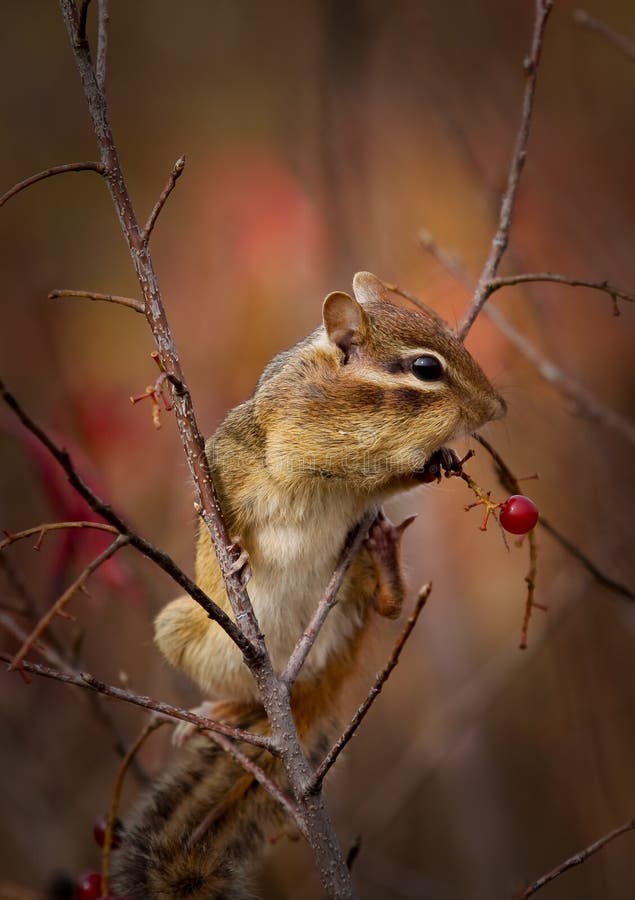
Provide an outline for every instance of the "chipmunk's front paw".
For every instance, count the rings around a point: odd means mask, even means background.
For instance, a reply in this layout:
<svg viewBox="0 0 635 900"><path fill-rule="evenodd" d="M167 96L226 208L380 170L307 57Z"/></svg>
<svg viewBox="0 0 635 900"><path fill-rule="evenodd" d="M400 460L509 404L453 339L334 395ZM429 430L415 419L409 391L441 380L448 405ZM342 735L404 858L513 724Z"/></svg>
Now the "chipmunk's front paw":
<svg viewBox="0 0 635 900"><path fill-rule="evenodd" d="M175 727L172 736L172 744L176 747L181 747L188 742L199 729L199 726L191 722L181 721ZM189 710L194 714L208 718L218 718L217 711L220 702L204 701L202 704Z"/></svg>
<svg viewBox="0 0 635 900"><path fill-rule="evenodd" d="M424 483L429 483L441 480L443 473L447 476L458 474L462 471L462 465L466 458L460 459L457 454L453 449L446 447L441 447L432 454L423 468L416 472L417 479Z"/></svg>
<svg viewBox="0 0 635 900"><path fill-rule="evenodd" d="M375 598L375 606L380 615L390 618L395 618L399 615L403 601L404 591L399 562L399 543L404 532L417 516L406 517L399 525L395 525L380 511L370 529L365 545L370 554L374 566L377 579L377 592Z"/></svg>
<svg viewBox="0 0 635 900"><path fill-rule="evenodd" d="M365 544L373 557L386 563L392 564L402 536L407 527L416 519L416 515L409 516L398 525L394 525L380 509L371 527Z"/></svg>

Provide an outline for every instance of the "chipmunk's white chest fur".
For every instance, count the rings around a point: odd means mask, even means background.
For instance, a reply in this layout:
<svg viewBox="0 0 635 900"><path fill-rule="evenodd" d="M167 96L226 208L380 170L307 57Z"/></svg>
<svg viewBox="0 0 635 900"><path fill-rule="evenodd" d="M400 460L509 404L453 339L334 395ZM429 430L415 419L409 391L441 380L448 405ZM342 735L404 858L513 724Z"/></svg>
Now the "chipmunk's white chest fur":
<svg viewBox="0 0 635 900"><path fill-rule="evenodd" d="M347 532L363 513L361 504L346 496L334 505L330 504L327 509L305 504L303 509L276 508L255 530L252 537L253 547L251 554L252 576L248 585L249 594L275 668L279 671L284 667L297 641L311 618L336 566ZM360 625L336 606L331 612L317 639L303 671L306 676L324 667L329 654Z"/></svg>

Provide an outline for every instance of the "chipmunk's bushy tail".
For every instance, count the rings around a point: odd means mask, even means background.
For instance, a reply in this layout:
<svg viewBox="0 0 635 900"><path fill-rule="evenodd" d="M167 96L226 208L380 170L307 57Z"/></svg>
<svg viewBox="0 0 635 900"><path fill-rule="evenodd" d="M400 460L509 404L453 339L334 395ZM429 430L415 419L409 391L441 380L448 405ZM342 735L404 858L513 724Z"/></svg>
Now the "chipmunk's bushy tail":
<svg viewBox="0 0 635 900"><path fill-rule="evenodd" d="M250 888L253 873L260 860L265 843L285 830L290 822L278 802L238 763L207 736L198 734L188 742L173 767L151 789L126 826L125 838L113 857L113 891L131 900L247 900L254 896ZM338 654L334 654L317 679L295 684L292 705L296 727L309 762L315 767L321 760L339 729L339 695L355 669L365 628L361 627ZM270 734L270 724L262 705L224 702L218 718L228 724L260 734ZM286 793L290 791L281 760L258 746L242 743L239 748Z"/></svg>
<svg viewBox="0 0 635 900"><path fill-rule="evenodd" d="M196 735L187 744L174 767L156 784L126 825L125 839L113 858L113 890L131 900L158 898L169 900L245 900L253 895L250 889L251 876L269 836L284 825L284 814L276 802L233 758L204 735ZM252 745L242 744L240 749L285 788L284 772L279 762L266 751ZM267 720L263 708L253 708L247 715L234 716L231 724L254 731L266 732Z"/></svg>

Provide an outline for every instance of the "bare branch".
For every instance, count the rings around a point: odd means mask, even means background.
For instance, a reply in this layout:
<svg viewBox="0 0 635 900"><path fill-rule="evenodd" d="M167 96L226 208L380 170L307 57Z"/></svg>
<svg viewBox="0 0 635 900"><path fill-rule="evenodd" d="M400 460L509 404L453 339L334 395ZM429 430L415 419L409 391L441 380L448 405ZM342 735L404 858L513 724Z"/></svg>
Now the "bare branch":
<svg viewBox="0 0 635 900"><path fill-rule="evenodd" d="M589 857L597 852L610 842L621 835L635 828L635 819L631 819L607 834L595 842L566 860L552 870L529 885L520 895L519 900L525 900L566 871L585 862Z"/></svg>
<svg viewBox="0 0 635 900"><path fill-rule="evenodd" d="M78 32L78 12L73 0L58 0L83 87L109 189L143 294L146 316L156 342L162 366L174 388L174 410L189 469L193 478L199 506L216 551L228 598L237 620L243 623L243 631L251 646L252 656L259 656L264 667L266 653L263 639L245 587L239 575L233 572L233 565L241 551L230 539L223 520L220 505L211 477L203 439L197 424L192 402L176 351L163 304L153 264L126 185L111 127L106 100L97 81L87 45L75 39Z"/></svg>
<svg viewBox="0 0 635 900"><path fill-rule="evenodd" d="M0 542L0 551L13 544L34 535L39 535L34 549L39 550L41 546L44 536L51 531L71 529L91 529L103 531L117 535L120 532L114 527L105 523L90 521L69 521L65 522L44 523L18 532L13 533L5 531L6 538Z"/></svg>
<svg viewBox="0 0 635 900"><path fill-rule="evenodd" d="M249 732L196 714L192 712L152 698L103 682L86 672L60 671L25 660L21 665L27 672L93 691L99 694L153 711L168 718L187 722L194 725L202 731L218 733L234 739L261 747L275 754L275 746L270 737ZM12 657L5 653L0 653L0 659L10 663Z"/></svg>
<svg viewBox="0 0 635 900"><path fill-rule="evenodd" d="M108 43L109 25L110 21L109 14L109 0L98 0L98 40L95 71L98 84L102 92L105 92Z"/></svg>
<svg viewBox="0 0 635 900"><path fill-rule="evenodd" d="M16 184L8 191L0 197L0 207L4 205L8 200L30 186L49 177L70 172L93 171L101 175L105 175L105 168L103 163L88 161L55 166L38 173Z"/></svg>
<svg viewBox="0 0 635 900"><path fill-rule="evenodd" d="M139 313L145 315L145 307L143 302L136 299L122 296L85 291L62 289L56 289L49 292L48 299L54 299L64 297L87 299L94 301L101 301L108 302L124 306L130 308Z"/></svg>
<svg viewBox="0 0 635 900"><path fill-rule="evenodd" d="M119 535L107 548L87 565L78 577L41 618L35 626L14 657L9 668L11 670L19 668L30 649L56 616L61 614L64 608L77 591L81 589L94 572L120 549L129 543L127 536Z"/></svg>
<svg viewBox="0 0 635 900"><path fill-rule="evenodd" d="M368 696L358 709L351 721L339 739L332 747L316 770L314 776L307 789L308 794L319 789L327 773L335 762L342 751L351 739L397 664L404 646L416 624L419 616L430 594L432 586L428 582L419 592L413 612L407 621L403 630L395 644L389 660L384 668L377 676Z"/></svg>
<svg viewBox="0 0 635 900"><path fill-rule="evenodd" d="M239 764L257 780L282 807L288 814L304 836L308 838L307 827L296 806L269 777L260 766L255 763L234 743L220 733L210 733L210 738L226 752L237 760Z"/></svg>
<svg viewBox="0 0 635 900"><path fill-rule="evenodd" d="M88 692L82 695L87 700L93 714L100 724L108 730L113 741L113 749L119 756L124 757L127 752L127 744L114 719L105 705L105 697L93 692ZM78 675L78 673L51 644L41 640L32 648L45 659L64 673ZM17 622L13 616L0 609L0 624L21 643L27 639L28 635L26 630ZM149 782L148 776L136 759L133 763L133 770L136 778L140 784L145 785Z"/></svg>
<svg viewBox="0 0 635 900"><path fill-rule="evenodd" d="M635 42L625 36L604 22L598 19L583 9L577 9L574 14L574 21L579 25L586 28L591 31L599 34L620 50L630 61L635 61Z"/></svg>
<svg viewBox="0 0 635 900"><path fill-rule="evenodd" d="M635 303L635 296L618 289L607 281L594 282L548 272L543 273L526 273L494 278L487 284L487 298L501 288L525 283L548 282L563 284L573 287L582 287L599 291L606 293L612 298L614 306L614 315L620 315L617 299Z"/></svg>
<svg viewBox="0 0 635 900"><path fill-rule="evenodd" d="M206 612L209 617L220 625L239 648L247 660L253 658L253 647L242 631L221 608L216 605L176 564L167 554L155 547L131 529L117 513L94 493L82 479L76 469L68 452L58 446L54 442L28 415L15 398L0 380L0 395L22 423L50 452L66 473L70 484L86 501L91 508L117 529L119 533L126 536L131 544L173 578Z"/></svg>
<svg viewBox="0 0 635 900"><path fill-rule="evenodd" d="M635 601L635 592L627 586L614 579L601 570L571 541L550 522L542 514L539 518L539 524L546 532L550 534L563 549L577 560L593 577L598 583L612 592L622 596L631 601Z"/></svg>
<svg viewBox="0 0 635 900"><path fill-rule="evenodd" d="M289 692L275 674L243 578L243 569L237 565L243 558L242 549L230 540L212 479L204 441L197 424L191 397L172 338L152 261L127 189L111 127L105 96L97 80L87 45L78 40L78 13L74 0L58 0L83 87L109 189L141 288L147 319L156 342L162 368L172 388L175 416L196 493L195 503L208 529L217 557L227 596L236 620L242 624L241 629L188 579L188 592L206 606L240 647L246 662L255 679L293 791L307 827L307 836L313 850L322 882L329 896L348 899L354 896L350 875L320 792L305 797L302 788L312 777L311 766L302 748L293 719ZM119 528L122 521L107 507L107 521Z"/></svg>
<svg viewBox="0 0 635 900"><path fill-rule="evenodd" d="M576 411L588 418L616 431L632 443L635 443L635 425L615 410L599 401L574 378L555 364L533 345L507 318L496 306L488 306L484 311L501 331L523 354L535 367L544 380L553 385L574 404Z"/></svg>
<svg viewBox="0 0 635 900"><path fill-rule="evenodd" d="M577 411L586 417L618 432L630 442L635 443L635 425L616 411L600 401L588 391L572 376L568 374L543 354L520 332L511 323L498 307L489 305L484 308L484 313L499 329L523 354L545 380L552 384L573 403ZM472 288L472 280L459 260L438 245L427 231L420 233L420 244L429 253L458 280L468 288ZM425 305L411 294L407 297L421 307Z"/></svg>
<svg viewBox="0 0 635 900"><path fill-rule="evenodd" d="M152 210L142 233L142 242L147 245L159 215L163 208L178 179L184 170L185 164L185 157L181 156L174 165L167 182L157 202Z"/></svg>
<svg viewBox="0 0 635 900"><path fill-rule="evenodd" d="M482 271L475 293L465 317L458 330L458 337L463 341L487 299L488 284L495 276L508 244L515 203L521 176L525 161L536 88L538 68L547 21L553 5L553 0L535 0L535 16L530 56L523 62L526 79L519 129L517 133L506 189L502 199L498 227L492 242L489 254Z"/></svg>
<svg viewBox="0 0 635 900"><path fill-rule="evenodd" d="M34 650L49 662L56 666L65 674L73 674L74 670L64 658L60 654L57 650L42 641L38 641L34 648ZM0 609L0 625L21 643L27 640L28 634L26 630L19 625L15 618L13 613Z"/></svg>
<svg viewBox="0 0 635 900"><path fill-rule="evenodd" d="M349 532L336 568L318 605L314 614L296 645L290 657L281 679L290 687L293 685L330 611L337 602L337 595L349 568L359 552L375 517L374 512L365 516L360 523Z"/></svg>
<svg viewBox="0 0 635 900"><path fill-rule="evenodd" d="M612 578L597 567L574 543L551 524L544 516L540 515L539 520L540 526L551 535L562 548L576 559L594 578L597 582L613 592L621 595L631 600L635 600L635 593L631 589ZM496 473L503 488L512 494L521 492L518 481L500 454L482 435L476 433L471 436L483 446L492 458L495 464Z"/></svg>

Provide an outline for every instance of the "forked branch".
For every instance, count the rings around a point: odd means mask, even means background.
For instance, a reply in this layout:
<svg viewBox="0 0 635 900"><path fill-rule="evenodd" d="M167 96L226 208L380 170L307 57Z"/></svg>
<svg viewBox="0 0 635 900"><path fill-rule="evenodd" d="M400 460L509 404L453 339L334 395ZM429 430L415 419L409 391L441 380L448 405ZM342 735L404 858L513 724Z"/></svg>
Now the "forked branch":
<svg viewBox="0 0 635 900"><path fill-rule="evenodd" d="M67 667L62 671L25 660L21 665L28 673L76 686L119 701L131 704L156 713L167 718L185 722L194 725L197 729L221 734L233 739L252 744L275 753L275 747L270 737L249 732L172 705L104 682L87 672L75 672ZM11 663L12 657L5 653L0 653L0 659Z"/></svg>
<svg viewBox="0 0 635 900"><path fill-rule="evenodd" d="M25 657L32 647L57 615L61 615L66 605L79 590L83 589L90 576L104 563L109 559L120 549L130 542L125 535L119 535L105 550L89 563L77 578L52 605L48 611L41 617L14 657L9 668L14 669L20 668Z"/></svg>
<svg viewBox="0 0 635 900"><path fill-rule="evenodd" d="M497 230L492 241L488 257L483 268L475 293L464 319L458 330L459 339L464 340L471 327L487 300L489 284L495 276L508 244L514 209L521 177L525 162L536 89L538 69L547 21L553 5L553 0L535 0L535 17L530 54L524 63L526 81L522 104L521 117L514 148L505 192L502 199Z"/></svg>
<svg viewBox="0 0 635 900"><path fill-rule="evenodd" d="M364 701L360 706L347 727L338 740L331 748L315 772L314 776L307 789L307 794L319 789L326 775L353 736L379 694L390 675L398 663L402 651L417 622L420 614L431 592L432 586L429 582L419 592L413 612L407 621L393 648L391 655L386 665L378 674L372 687Z"/></svg>

